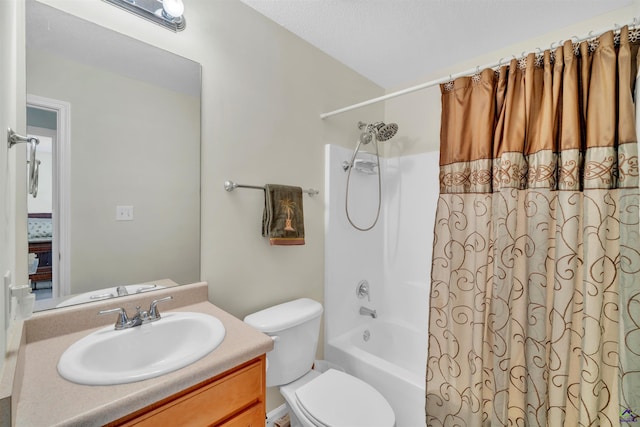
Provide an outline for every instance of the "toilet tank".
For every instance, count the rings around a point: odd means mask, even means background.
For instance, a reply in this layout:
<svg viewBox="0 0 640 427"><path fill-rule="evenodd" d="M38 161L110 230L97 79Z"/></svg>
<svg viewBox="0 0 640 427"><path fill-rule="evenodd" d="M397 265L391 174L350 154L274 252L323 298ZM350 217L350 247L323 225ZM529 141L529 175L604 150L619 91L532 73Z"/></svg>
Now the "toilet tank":
<svg viewBox="0 0 640 427"><path fill-rule="evenodd" d="M308 298L302 298L274 306L246 316L244 320L250 326L274 338L274 349L267 354L266 386L271 387L289 383L303 376L311 369L315 359L317 346L319 337L320 321L323 309L321 304Z"/></svg>

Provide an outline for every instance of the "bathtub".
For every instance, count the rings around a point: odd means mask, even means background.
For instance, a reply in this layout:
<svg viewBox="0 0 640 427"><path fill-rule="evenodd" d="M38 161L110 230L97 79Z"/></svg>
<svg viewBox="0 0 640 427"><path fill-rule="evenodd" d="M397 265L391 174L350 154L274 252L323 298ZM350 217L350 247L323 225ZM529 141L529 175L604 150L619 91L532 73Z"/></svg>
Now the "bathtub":
<svg viewBox="0 0 640 427"><path fill-rule="evenodd" d="M378 318L363 321L361 325L334 339L328 341L325 347L325 357L328 361L339 365L349 373L365 381L382 393L394 410L396 417L396 427L416 427L425 425L425 379L428 338L427 333L411 326Z"/></svg>

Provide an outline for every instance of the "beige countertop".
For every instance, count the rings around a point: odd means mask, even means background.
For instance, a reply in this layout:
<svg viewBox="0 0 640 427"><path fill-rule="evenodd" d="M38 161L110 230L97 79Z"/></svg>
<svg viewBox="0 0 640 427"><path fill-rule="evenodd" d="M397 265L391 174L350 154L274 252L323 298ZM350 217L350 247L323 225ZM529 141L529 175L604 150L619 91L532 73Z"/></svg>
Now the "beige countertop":
<svg viewBox="0 0 640 427"><path fill-rule="evenodd" d="M206 282L171 289L154 291L153 298L149 295L126 297L128 302L92 304L85 305L80 308L69 308L66 316L62 313L36 316L25 323L25 338L21 347L18 364L17 387L17 405L15 413L15 425L19 427L99 425L115 420L157 401L201 382L269 351L273 348L273 342L269 337L254 330L243 322L206 301ZM63 379L57 372L57 363L63 352L73 343L88 334L104 326L103 316L95 316L96 311L115 306L124 306L131 313L130 304L148 305L150 300L160 298L170 294L175 298L166 306L164 311L190 311L212 314L225 325L226 335L220 346L203 358L186 367L159 377L133 383L107 386L89 386L76 384ZM75 330L78 321L85 324L85 330ZM67 332L62 334L54 334L46 329ZM96 318L100 319L101 325L95 325ZM94 316L85 321L82 316ZM76 321L69 322L76 315ZM113 319L107 318L108 325Z"/></svg>

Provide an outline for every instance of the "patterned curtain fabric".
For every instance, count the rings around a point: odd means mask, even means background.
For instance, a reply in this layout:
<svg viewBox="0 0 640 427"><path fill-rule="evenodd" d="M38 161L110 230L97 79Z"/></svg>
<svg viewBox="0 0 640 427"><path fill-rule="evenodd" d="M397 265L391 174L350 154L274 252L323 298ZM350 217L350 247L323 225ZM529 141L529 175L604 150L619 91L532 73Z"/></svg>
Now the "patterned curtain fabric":
<svg viewBox="0 0 640 427"><path fill-rule="evenodd" d="M640 426L640 225L638 158L633 94L636 77L638 44L629 42L629 31L625 26L616 37L612 31L594 40L574 45L570 40L553 51L540 52L504 66L497 72L488 69L473 77L464 77L442 86L440 192L435 225L426 387L426 417L428 426L616 426L636 420Z"/></svg>

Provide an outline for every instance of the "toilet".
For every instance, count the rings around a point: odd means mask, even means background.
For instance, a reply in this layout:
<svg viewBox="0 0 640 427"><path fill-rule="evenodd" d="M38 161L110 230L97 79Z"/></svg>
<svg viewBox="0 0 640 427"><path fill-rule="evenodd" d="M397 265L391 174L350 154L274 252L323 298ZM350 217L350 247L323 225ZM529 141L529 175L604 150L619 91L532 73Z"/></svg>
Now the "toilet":
<svg viewBox="0 0 640 427"><path fill-rule="evenodd" d="M321 304L308 298L302 298L274 306L246 316L244 320L250 326L272 337L274 341L274 349L267 354L266 387L278 386L290 409L291 427L395 427L395 416L391 407L384 397L370 385L359 379L339 370L332 369L322 372L312 369L316 353L319 334L321 316L323 309Z"/></svg>

